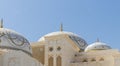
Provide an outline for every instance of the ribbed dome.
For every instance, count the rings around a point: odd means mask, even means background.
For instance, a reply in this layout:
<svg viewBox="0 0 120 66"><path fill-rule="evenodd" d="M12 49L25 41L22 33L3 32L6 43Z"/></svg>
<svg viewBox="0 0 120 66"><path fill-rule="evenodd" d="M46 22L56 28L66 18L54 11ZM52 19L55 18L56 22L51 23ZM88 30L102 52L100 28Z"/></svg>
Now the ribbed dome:
<svg viewBox="0 0 120 66"><path fill-rule="evenodd" d="M79 48L80 46L80 49L84 50L86 48L87 44L85 40L81 38L77 35L71 32L59 31L58 32L54 32L47 34L38 40L39 41L44 41L45 39L45 37L49 36L53 36L64 35L68 35L69 38L76 43Z"/></svg>
<svg viewBox="0 0 120 66"><path fill-rule="evenodd" d="M32 52L30 44L27 39L26 39L22 36L16 32L12 30L3 28L0 28L0 48L3 49L7 49L18 50L22 50L22 51L31 55L32 53Z"/></svg>
<svg viewBox="0 0 120 66"><path fill-rule="evenodd" d="M85 52L87 52L93 50L104 50L111 49L111 47L104 43L100 42L96 42L92 44L87 46L85 50Z"/></svg>

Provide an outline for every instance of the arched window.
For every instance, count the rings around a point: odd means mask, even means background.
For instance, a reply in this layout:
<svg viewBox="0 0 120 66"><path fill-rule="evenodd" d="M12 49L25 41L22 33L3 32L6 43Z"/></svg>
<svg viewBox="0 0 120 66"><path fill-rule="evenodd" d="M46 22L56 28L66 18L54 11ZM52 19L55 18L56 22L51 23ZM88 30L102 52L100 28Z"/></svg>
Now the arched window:
<svg viewBox="0 0 120 66"><path fill-rule="evenodd" d="M87 61L89 60L85 59L81 62L89 62Z"/></svg>
<svg viewBox="0 0 120 66"><path fill-rule="evenodd" d="M90 61L96 61L94 58Z"/></svg>
<svg viewBox="0 0 120 66"><path fill-rule="evenodd" d="M60 45L58 48L57 46L57 50L60 51L61 49Z"/></svg>
<svg viewBox="0 0 120 66"><path fill-rule="evenodd" d="M56 66L62 66L62 60L61 56L58 56L56 60Z"/></svg>
<svg viewBox="0 0 120 66"><path fill-rule="evenodd" d="M104 61L104 59L102 58L100 58L100 61Z"/></svg>
<svg viewBox="0 0 120 66"><path fill-rule="evenodd" d="M53 47L49 47L49 51L53 51Z"/></svg>
<svg viewBox="0 0 120 66"><path fill-rule="evenodd" d="M49 57L48 62L48 66L53 66L53 57Z"/></svg>

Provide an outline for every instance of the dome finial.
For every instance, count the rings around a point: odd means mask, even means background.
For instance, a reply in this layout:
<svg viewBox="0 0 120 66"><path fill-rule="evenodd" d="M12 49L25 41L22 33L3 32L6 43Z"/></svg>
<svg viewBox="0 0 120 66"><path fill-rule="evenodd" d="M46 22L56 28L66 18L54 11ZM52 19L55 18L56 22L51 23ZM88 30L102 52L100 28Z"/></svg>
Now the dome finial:
<svg viewBox="0 0 120 66"><path fill-rule="evenodd" d="M61 23L60 27L60 31L63 31L63 24Z"/></svg>
<svg viewBox="0 0 120 66"><path fill-rule="evenodd" d="M1 19L0 24L0 28L3 28L3 19Z"/></svg>
<svg viewBox="0 0 120 66"><path fill-rule="evenodd" d="M96 42L100 42L99 38L97 38Z"/></svg>

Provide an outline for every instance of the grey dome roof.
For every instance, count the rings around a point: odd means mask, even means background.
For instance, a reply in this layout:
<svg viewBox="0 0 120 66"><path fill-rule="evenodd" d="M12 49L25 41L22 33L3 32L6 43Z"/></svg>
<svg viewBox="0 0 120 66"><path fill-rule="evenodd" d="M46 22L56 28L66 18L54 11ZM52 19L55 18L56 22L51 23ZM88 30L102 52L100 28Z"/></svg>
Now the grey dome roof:
<svg viewBox="0 0 120 66"><path fill-rule="evenodd" d="M111 47L104 43L100 42L96 42L92 44L87 46L85 50L85 52L93 50L104 50L111 49Z"/></svg>
<svg viewBox="0 0 120 66"><path fill-rule="evenodd" d="M50 36L63 35L68 35L69 38L76 43L79 48L84 50L87 46L87 42L83 39L77 35L71 32L61 31L57 31L59 32L54 32L47 34L38 40L38 41L42 41L46 39L43 37Z"/></svg>
<svg viewBox="0 0 120 66"><path fill-rule="evenodd" d="M5 49L19 50L21 50L26 53L31 55L32 53L31 47L29 42L28 41L28 40L18 33L12 30L4 28L0 28L0 48Z"/></svg>

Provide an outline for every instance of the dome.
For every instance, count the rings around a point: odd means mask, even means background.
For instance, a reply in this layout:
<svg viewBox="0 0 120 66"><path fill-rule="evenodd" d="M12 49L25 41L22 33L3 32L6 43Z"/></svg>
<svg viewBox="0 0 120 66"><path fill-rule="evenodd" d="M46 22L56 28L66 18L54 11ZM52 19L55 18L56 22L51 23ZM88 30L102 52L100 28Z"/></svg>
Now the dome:
<svg viewBox="0 0 120 66"><path fill-rule="evenodd" d="M100 42L96 42L92 44L87 46L85 50L85 52L93 50L104 50L111 49L111 47L104 43Z"/></svg>
<svg viewBox="0 0 120 66"><path fill-rule="evenodd" d="M12 30L4 28L0 28L0 48L3 49L8 49L17 50L21 50L26 53L31 55L32 53L31 47L30 44L27 39L26 39L22 36L16 32Z"/></svg>
<svg viewBox="0 0 120 66"><path fill-rule="evenodd" d="M83 39L77 35L71 32L59 31L58 32L54 32L47 34L38 40L39 41L44 41L46 36L55 36L62 35L66 35L74 42L75 42L78 47L83 50L86 48L87 44L87 42Z"/></svg>

